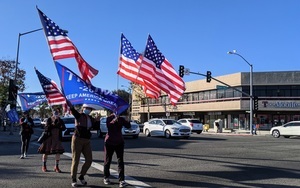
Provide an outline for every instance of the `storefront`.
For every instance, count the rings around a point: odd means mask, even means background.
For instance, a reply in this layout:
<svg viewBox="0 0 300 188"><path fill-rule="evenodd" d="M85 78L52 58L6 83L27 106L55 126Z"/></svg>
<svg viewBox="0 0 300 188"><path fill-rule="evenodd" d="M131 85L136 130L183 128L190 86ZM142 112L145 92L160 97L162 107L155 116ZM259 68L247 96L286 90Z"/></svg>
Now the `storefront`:
<svg viewBox="0 0 300 188"><path fill-rule="evenodd" d="M249 130L250 118L250 103L249 96L245 96L245 93L249 93L249 73L237 73L218 77L216 78L232 87L220 87L220 83L213 80L209 83L204 80L199 80L190 82L186 82L186 91L176 106L170 105L168 97L164 94L158 99L148 99L146 103L141 102L135 108L137 112L133 118L138 118L143 122L147 121L148 117L153 118L159 118L166 117L175 119L179 119L185 117L197 118L204 123L208 123L212 129L214 120L221 119L224 123L223 128L242 130ZM253 95L258 97L259 110L254 113L253 123L259 125L261 129L269 129L273 126L279 125L294 120L300 120L300 71L284 71L280 72L257 72L253 73Z"/></svg>

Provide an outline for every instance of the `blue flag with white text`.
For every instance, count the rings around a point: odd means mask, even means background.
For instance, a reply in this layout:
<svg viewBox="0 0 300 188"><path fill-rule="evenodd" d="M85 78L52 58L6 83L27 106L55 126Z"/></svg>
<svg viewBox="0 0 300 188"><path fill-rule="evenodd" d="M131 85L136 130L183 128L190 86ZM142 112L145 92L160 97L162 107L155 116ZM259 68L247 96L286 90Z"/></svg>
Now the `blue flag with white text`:
<svg viewBox="0 0 300 188"><path fill-rule="evenodd" d="M22 111L26 111L38 105L44 103L42 102L47 102L46 96L45 96L44 92L37 92L35 93L20 93L18 94L21 104Z"/></svg>
<svg viewBox="0 0 300 188"><path fill-rule="evenodd" d="M65 96L73 105L78 104L91 104L100 106L104 108L112 111L117 114L120 114L128 108L129 104L117 95L108 90L104 90L96 87L90 84L88 84L77 75L69 69L56 61L55 63L58 74L60 79L61 85L62 90Z"/></svg>

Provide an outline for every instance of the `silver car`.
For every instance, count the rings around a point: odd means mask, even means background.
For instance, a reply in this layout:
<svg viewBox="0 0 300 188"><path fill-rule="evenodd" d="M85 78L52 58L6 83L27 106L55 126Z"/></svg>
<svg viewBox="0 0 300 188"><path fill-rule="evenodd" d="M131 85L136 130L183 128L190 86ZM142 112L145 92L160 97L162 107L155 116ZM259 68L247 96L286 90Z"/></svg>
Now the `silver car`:
<svg viewBox="0 0 300 188"><path fill-rule="evenodd" d="M131 123L131 128L127 128L123 127L122 130L122 135L125 136L132 136L134 138L138 138L140 132L140 128L138 124L133 122L129 122ZM100 130L97 130L97 136L100 138L104 136L108 132L106 124L107 117L102 117L100 120Z"/></svg>
<svg viewBox="0 0 300 188"><path fill-rule="evenodd" d="M62 131L62 136L63 140L70 139L71 139L72 135L73 136L75 129L75 118L72 116L68 117L63 117L61 118L65 124L66 128L66 130Z"/></svg>
<svg viewBox="0 0 300 188"><path fill-rule="evenodd" d="M192 132L196 132L198 134L202 133L203 129L203 125L199 119L194 119L187 118L183 119L180 119L177 121L183 125L189 126L190 127Z"/></svg>
<svg viewBox="0 0 300 188"><path fill-rule="evenodd" d="M156 118L158 119L152 119L147 122L144 123L143 131L144 133L147 137L152 136L163 136L167 138L176 137L180 137L189 138L191 133L191 131L190 127L183 125L177 122L176 120L172 119L160 119Z"/></svg>

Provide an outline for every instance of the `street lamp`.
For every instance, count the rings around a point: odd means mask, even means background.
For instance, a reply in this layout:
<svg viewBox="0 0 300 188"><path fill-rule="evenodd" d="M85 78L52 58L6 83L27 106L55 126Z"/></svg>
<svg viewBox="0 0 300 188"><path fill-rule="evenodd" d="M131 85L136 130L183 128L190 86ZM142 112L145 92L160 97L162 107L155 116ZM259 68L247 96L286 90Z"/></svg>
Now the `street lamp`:
<svg viewBox="0 0 300 188"><path fill-rule="evenodd" d="M226 53L236 55L242 58L250 67L250 97L249 95L250 99L250 134L252 134L253 117L253 65L248 62L242 55L238 54L236 50L232 50L234 51L230 51Z"/></svg>
<svg viewBox="0 0 300 188"><path fill-rule="evenodd" d="M37 29L23 33L19 33L18 36L18 43L17 48L16 63L15 71L14 80L14 84L17 85L17 81L18 67L19 61L18 63L19 56L20 40L21 36L35 32L42 30L44 28L39 28L41 29ZM16 107L17 101L17 96L15 96L15 100L13 100L12 105L13 103ZM12 128L13 130L13 126L11 123L10 128L10 135L13 135Z"/></svg>
<svg viewBox="0 0 300 188"><path fill-rule="evenodd" d="M35 32L42 30L44 28L40 28L40 29L33 30L28 32L23 33L19 33L18 38L17 53L16 58L16 62L15 75L14 80L16 85L17 77L18 66L19 62L18 61L19 57L19 53L20 41L20 37L23 35L29 34Z"/></svg>

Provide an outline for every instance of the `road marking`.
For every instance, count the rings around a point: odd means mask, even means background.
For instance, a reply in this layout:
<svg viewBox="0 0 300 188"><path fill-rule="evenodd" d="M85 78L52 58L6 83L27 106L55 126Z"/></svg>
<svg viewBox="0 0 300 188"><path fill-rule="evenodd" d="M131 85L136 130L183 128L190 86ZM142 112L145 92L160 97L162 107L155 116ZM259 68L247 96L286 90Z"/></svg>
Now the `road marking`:
<svg viewBox="0 0 300 188"><path fill-rule="evenodd" d="M125 178L127 183L137 188L146 187L151 187L151 186L135 179L129 176L126 176ZM93 161L91 166L96 169L102 172L103 172L103 165L100 164L95 162L94 163ZM118 172L116 170L110 169L110 171L111 175L117 179L118 179ZM62 154L66 156L72 158L72 154L67 152L66 152ZM83 162L86 160L82 157L80 157L80 161Z"/></svg>

